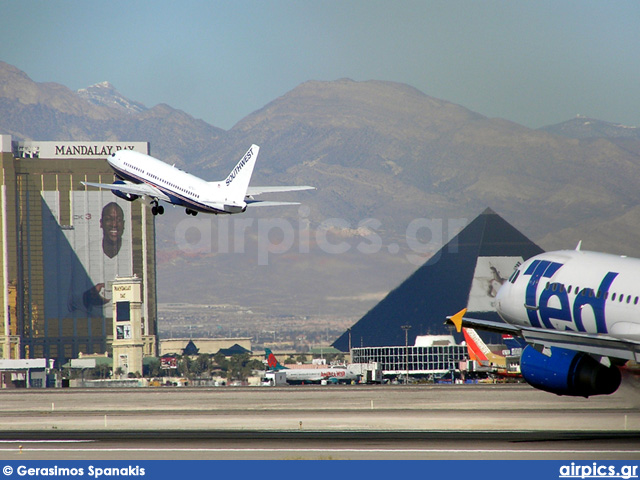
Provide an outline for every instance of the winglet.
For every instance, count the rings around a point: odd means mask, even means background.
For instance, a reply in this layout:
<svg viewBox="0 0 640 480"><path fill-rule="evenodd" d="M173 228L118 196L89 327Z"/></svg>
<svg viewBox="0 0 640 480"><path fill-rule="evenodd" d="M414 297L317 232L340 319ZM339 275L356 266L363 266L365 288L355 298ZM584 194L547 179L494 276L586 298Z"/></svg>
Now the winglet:
<svg viewBox="0 0 640 480"><path fill-rule="evenodd" d="M459 334L461 332L462 324L462 320L467 310L465 307L464 309L460 311L456 314L447 318L452 323L453 323L456 328L456 330Z"/></svg>
<svg viewBox="0 0 640 480"><path fill-rule="evenodd" d="M575 250L577 251L581 251L582 240L581 239L577 245Z"/></svg>

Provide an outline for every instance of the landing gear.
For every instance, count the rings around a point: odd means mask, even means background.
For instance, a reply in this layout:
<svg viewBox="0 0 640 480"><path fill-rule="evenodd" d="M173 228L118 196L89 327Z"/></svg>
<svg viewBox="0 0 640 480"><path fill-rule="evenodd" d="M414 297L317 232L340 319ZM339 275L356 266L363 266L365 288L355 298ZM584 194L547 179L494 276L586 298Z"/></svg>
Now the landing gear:
<svg viewBox="0 0 640 480"><path fill-rule="evenodd" d="M196 211L192 210L188 208L186 208L185 211L187 215L191 215L195 216L199 213Z"/></svg>
<svg viewBox="0 0 640 480"><path fill-rule="evenodd" d="M151 208L152 213L154 216L158 215L162 215L164 212L164 207L161 205L159 205L157 200L154 200L152 203L152 210Z"/></svg>

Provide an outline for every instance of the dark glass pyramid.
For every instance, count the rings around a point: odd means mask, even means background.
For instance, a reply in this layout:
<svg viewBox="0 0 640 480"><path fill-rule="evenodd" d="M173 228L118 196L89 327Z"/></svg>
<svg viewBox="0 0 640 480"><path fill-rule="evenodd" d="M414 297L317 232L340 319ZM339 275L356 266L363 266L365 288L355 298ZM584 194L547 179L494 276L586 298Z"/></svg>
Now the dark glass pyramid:
<svg viewBox="0 0 640 480"><path fill-rule="evenodd" d="M195 344L191 339L187 344L183 350L183 355L188 356L190 356L197 355L199 351L199 347L198 349Z"/></svg>
<svg viewBox="0 0 640 480"><path fill-rule="evenodd" d="M351 347L392 346L405 344L405 333L401 326L406 325L412 326L408 332L408 345L414 345L416 335L433 335L452 334L451 328L444 325L446 317L456 313L469 305L471 314L476 318L499 320L498 314L481 306L489 304L496 289L490 284L498 284L510 276L517 261L523 261L544 251L492 210L487 208L436 254L351 327ZM342 351L349 351L349 331L346 331L332 345ZM496 341L499 337L482 336L487 341ZM473 310L472 305L480 307Z"/></svg>

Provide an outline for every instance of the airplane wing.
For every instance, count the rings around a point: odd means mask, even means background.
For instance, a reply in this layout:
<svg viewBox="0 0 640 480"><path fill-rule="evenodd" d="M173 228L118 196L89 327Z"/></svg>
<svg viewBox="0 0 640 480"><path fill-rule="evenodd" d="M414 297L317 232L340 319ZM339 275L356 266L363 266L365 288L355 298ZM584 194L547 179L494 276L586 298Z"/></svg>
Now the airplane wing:
<svg viewBox="0 0 640 480"><path fill-rule="evenodd" d="M465 317L466 308L456 314L447 318L447 323L453 324L459 333L463 326L501 333L505 333L522 337L530 344L545 347L555 347L584 352L597 356L619 358L640 362L640 342L632 340L619 338L604 334L589 334L581 332L554 330L523 326L516 326L504 323Z"/></svg>
<svg viewBox="0 0 640 480"><path fill-rule="evenodd" d="M520 327L504 323L487 320L477 319L463 316L466 314L466 309L463 310L452 316L447 317L447 321L446 323L454 325L456 328L457 332L461 332L461 328L465 327L483 330L503 334L509 334L518 336L522 336Z"/></svg>
<svg viewBox="0 0 640 480"><path fill-rule="evenodd" d="M249 186L246 195L249 196L259 195L265 193L289 192L294 191L315 190L315 187L309 186Z"/></svg>
<svg viewBox="0 0 640 480"><path fill-rule="evenodd" d="M114 191L119 191L123 193L141 196L147 196L163 200L168 202L171 200L162 191L150 185L144 183L136 184L128 182L109 184L86 182L81 182L83 185L88 186L113 190Z"/></svg>

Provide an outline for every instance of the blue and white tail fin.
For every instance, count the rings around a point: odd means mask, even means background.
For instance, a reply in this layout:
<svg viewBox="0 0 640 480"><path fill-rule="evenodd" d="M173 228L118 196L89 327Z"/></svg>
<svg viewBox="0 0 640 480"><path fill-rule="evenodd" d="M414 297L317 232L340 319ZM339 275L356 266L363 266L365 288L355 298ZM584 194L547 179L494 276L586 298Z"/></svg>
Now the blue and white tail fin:
<svg viewBox="0 0 640 480"><path fill-rule="evenodd" d="M239 204L244 201L258 155L260 146L253 144L243 157L234 168L224 181L223 187L227 189L227 200L233 203Z"/></svg>
<svg viewBox="0 0 640 480"><path fill-rule="evenodd" d="M267 363L267 366L269 370L283 370L288 368L283 366L282 366L277 359L270 349L266 348L265 349L265 359Z"/></svg>

